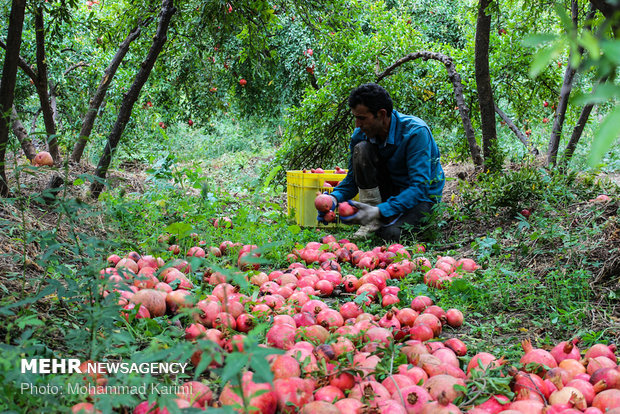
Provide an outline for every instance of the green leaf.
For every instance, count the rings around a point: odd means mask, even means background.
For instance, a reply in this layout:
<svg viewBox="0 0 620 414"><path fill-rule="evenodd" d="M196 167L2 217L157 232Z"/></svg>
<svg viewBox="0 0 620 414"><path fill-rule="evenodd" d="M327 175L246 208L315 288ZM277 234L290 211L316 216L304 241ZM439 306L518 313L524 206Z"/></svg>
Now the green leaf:
<svg viewBox="0 0 620 414"><path fill-rule="evenodd" d="M44 322L39 319L38 319L37 315L32 314L34 315L29 315L18 319L17 321L17 325L20 329L24 329L27 326L40 326L44 325Z"/></svg>
<svg viewBox="0 0 620 414"><path fill-rule="evenodd" d="M591 94L578 96L572 102L577 105L582 105L590 103L599 104L608 102L612 99L620 97L620 86L609 83L605 83L597 86L595 90Z"/></svg>
<svg viewBox="0 0 620 414"><path fill-rule="evenodd" d="M530 67L529 75L533 78L537 77L549 64L550 62L559 57L562 49L562 45L558 43L540 49L534 56L534 58Z"/></svg>
<svg viewBox="0 0 620 414"><path fill-rule="evenodd" d="M167 226L164 230L165 231L169 233L174 234L181 238L188 235L193 231L193 227L189 224L180 222L176 222Z"/></svg>
<svg viewBox="0 0 620 414"><path fill-rule="evenodd" d="M554 7L556 12L557 13L564 28L567 32L575 31L574 30L574 26L573 22L571 18L565 9L564 5L559 3L556 3Z"/></svg>
<svg viewBox="0 0 620 414"><path fill-rule="evenodd" d="M300 226L296 225L292 225L288 227L289 232L293 235L297 235L298 234L302 231L301 230Z"/></svg>
<svg viewBox="0 0 620 414"><path fill-rule="evenodd" d="M610 60L616 65L620 65L620 40L603 40L600 46L602 50L605 57Z"/></svg>
<svg viewBox="0 0 620 414"><path fill-rule="evenodd" d="M577 42L582 46L589 52L590 58L596 61L600 59L600 50L599 46L598 41L592 34L592 33L588 31L584 31L581 37Z"/></svg>
<svg viewBox="0 0 620 414"><path fill-rule="evenodd" d="M258 357L259 358L252 358L250 361L250 365L254 372L255 373L254 378L254 382L266 382L273 383L273 374L270 368L270 366L266 359Z"/></svg>
<svg viewBox="0 0 620 414"><path fill-rule="evenodd" d="M526 47L537 47L555 41L559 36L552 34L538 33L527 36L522 39L521 44Z"/></svg>
<svg viewBox="0 0 620 414"><path fill-rule="evenodd" d="M620 131L617 126L620 125L620 105L617 105L604 119L595 135L594 141L593 141L588 161L589 165L594 167L601 160L603 156L612 145L620 136Z"/></svg>
<svg viewBox="0 0 620 414"><path fill-rule="evenodd" d="M222 371L221 380L223 384L226 384L229 380L243 369L247 365L249 358L249 354L239 353L232 353L227 356L224 367Z"/></svg>

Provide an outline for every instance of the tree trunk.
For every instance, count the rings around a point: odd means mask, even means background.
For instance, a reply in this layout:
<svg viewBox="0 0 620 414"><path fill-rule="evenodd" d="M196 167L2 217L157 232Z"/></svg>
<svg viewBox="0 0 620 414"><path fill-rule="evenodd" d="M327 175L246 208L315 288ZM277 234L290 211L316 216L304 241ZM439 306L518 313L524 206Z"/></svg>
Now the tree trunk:
<svg viewBox="0 0 620 414"><path fill-rule="evenodd" d="M612 29L614 33L614 37L617 38L620 36L620 20L617 18L617 14L620 10L620 5L616 2L612 0L590 0L591 5L596 9L600 11L604 16L611 24Z"/></svg>
<svg viewBox="0 0 620 414"><path fill-rule="evenodd" d="M60 165L60 154L57 141L55 124L53 114L53 110L51 106L48 91L48 85L47 66L45 52L45 34L43 8L39 6L35 12L36 51L37 67L37 77L35 84L39 98L45 126L49 151L56 165Z"/></svg>
<svg viewBox="0 0 620 414"><path fill-rule="evenodd" d="M531 144L526 137L512 121L496 104L495 106L495 110L497 113L507 125L510 129L528 149L528 150L532 155L537 156L539 153L538 149Z"/></svg>
<svg viewBox="0 0 620 414"><path fill-rule="evenodd" d="M562 163L567 165L570 160L582 135L584 129L594 105L593 103L589 103L583 107L576 125L575 126L572 133L563 156Z"/></svg>
<svg viewBox="0 0 620 414"><path fill-rule="evenodd" d="M565 118L566 112L576 70L571 64L570 54L565 72L557 108L555 115L547 153L546 163L548 166L556 164L557 154L561 137L563 125ZM578 28L578 4L576 0L571 0L571 11L574 27Z"/></svg>
<svg viewBox="0 0 620 414"><path fill-rule="evenodd" d="M565 150L562 161L564 165L568 164L573 155L577 145L581 137L586 124L589 118L589 116L594 106L594 103L589 103L583 107L576 125L575 126ZM604 76L593 89L592 93L594 93L598 85L603 84L607 81L608 77Z"/></svg>
<svg viewBox="0 0 620 414"><path fill-rule="evenodd" d="M84 116L82 126L78 140L75 145L70 158L72 162L79 163L88 140L93 128L98 111L107 93L107 91L114 77L117 70L129 49L131 43L140 36L141 27L137 27L131 30L127 37L121 44L118 50L107 68L105 69L103 77L100 82L99 87L90 101L88 111Z"/></svg>
<svg viewBox="0 0 620 414"><path fill-rule="evenodd" d="M36 155L36 150L30 139L26 130L19 118L19 116L14 105L12 108L12 128L13 132L18 139L23 150L28 160L32 162Z"/></svg>
<svg viewBox="0 0 620 414"><path fill-rule="evenodd" d="M502 166L498 165L500 161L496 130L495 113L495 108L491 83L489 65L489 51L491 20L491 15L486 13L486 9L490 3L489 0L480 0L478 11L475 39L475 74L481 118L481 123L485 168L493 170Z"/></svg>
<svg viewBox="0 0 620 414"><path fill-rule="evenodd" d="M173 5L173 0L163 0L159 23L150 49L145 59L142 63L133 83L124 98L116 121L111 131L102 156L97 167L95 174L95 178L90 188L93 198L97 198L103 189L107 171L117 147L125 127L131 116L132 109L139 96L140 91L148 79L156 60L164 45L167 39L167 32L170 22L172 16L176 11Z"/></svg>
<svg viewBox="0 0 620 414"><path fill-rule="evenodd" d="M0 80L0 195L5 197L9 195L9 187L5 167L6 149L8 142L8 137L11 111L13 103L19 55L22 39L22 34L25 11L26 0L12 0L12 4L8 23L7 46L3 67L2 76Z"/></svg>
<svg viewBox="0 0 620 414"><path fill-rule="evenodd" d="M483 165L483 160L480 153L480 149L476 141L475 133L468 114L468 110L463 95L463 88L460 75L456 70L451 57L440 53L425 51L420 51L408 55L398 60L387 68L381 73L376 72L377 78L377 82L390 75L398 67L409 61L415 60L421 58L424 60L432 59L442 62L446 68L449 78L453 85L455 98L464 129L465 134L468 142L473 161L475 165Z"/></svg>

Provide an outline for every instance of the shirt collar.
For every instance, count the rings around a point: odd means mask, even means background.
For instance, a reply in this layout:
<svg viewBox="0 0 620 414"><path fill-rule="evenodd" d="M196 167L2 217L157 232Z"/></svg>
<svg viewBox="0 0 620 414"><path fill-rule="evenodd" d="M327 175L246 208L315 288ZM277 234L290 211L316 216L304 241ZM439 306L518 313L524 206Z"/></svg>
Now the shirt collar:
<svg viewBox="0 0 620 414"><path fill-rule="evenodd" d="M381 145L379 146L384 147L388 144L394 145L395 143L395 135L396 125L397 119L395 110L393 110L391 116L390 129L386 141ZM377 140L374 138L368 138L371 143L376 144L377 144Z"/></svg>

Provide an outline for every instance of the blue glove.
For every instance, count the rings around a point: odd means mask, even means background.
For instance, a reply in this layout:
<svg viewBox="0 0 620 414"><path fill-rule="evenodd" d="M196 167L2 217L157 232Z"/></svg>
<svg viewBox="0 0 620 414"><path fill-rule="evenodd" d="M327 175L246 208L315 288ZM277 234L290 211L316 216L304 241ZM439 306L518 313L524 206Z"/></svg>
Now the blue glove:
<svg viewBox="0 0 620 414"><path fill-rule="evenodd" d="M318 212L317 219L318 222L326 225L331 223L325 220L325 215L329 212ZM338 203L335 197L325 192L324 194L325 194L329 195L332 199L332 205L329 211L334 212L338 204Z"/></svg>
<svg viewBox="0 0 620 414"><path fill-rule="evenodd" d="M346 224L358 224L365 225L377 220L381 217L379 208L368 204L367 204L350 200L347 202L352 206L357 208L359 210L354 214L349 216L343 217L339 217L341 221Z"/></svg>

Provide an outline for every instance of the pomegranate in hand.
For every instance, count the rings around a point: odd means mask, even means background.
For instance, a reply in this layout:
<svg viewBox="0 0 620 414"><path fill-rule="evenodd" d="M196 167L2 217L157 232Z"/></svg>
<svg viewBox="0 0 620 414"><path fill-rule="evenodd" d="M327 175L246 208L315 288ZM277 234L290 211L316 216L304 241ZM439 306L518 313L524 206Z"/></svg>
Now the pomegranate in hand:
<svg viewBox="0 0 620 414"><path fill-rule="evenodd" d="M341 217L347 217L357 213L358 209L347 202L343 202L339 204L338 208L338 212Z"/></svg>
<svg viewBox="0 0 620 414"><path fill-rule="evenodd" d="M333 203L333 201L332 197L326 194L319 194L315 199L315 206L318 211L322 213L326 213L331 210Z"/></svg>

